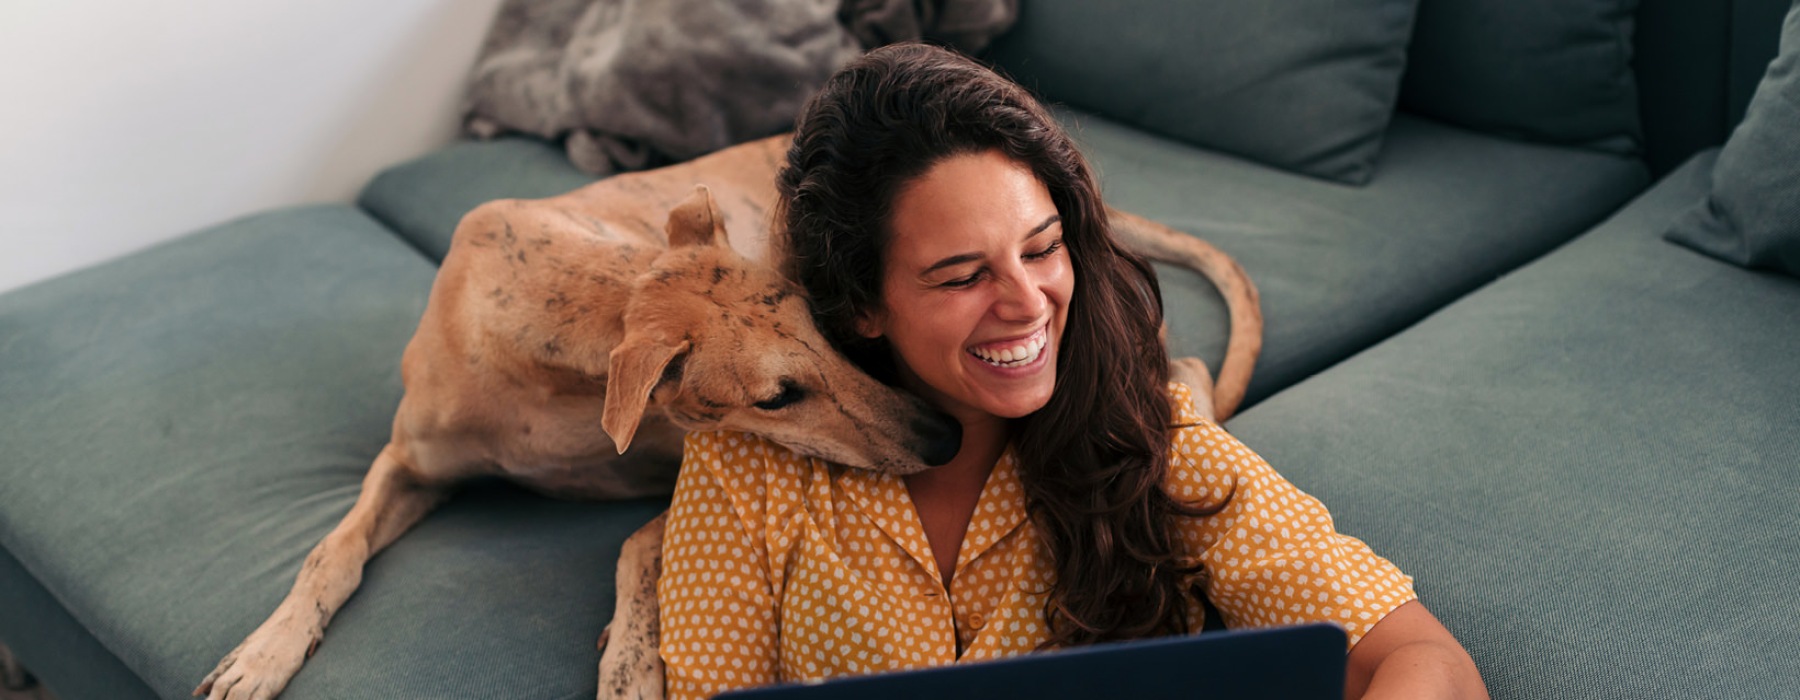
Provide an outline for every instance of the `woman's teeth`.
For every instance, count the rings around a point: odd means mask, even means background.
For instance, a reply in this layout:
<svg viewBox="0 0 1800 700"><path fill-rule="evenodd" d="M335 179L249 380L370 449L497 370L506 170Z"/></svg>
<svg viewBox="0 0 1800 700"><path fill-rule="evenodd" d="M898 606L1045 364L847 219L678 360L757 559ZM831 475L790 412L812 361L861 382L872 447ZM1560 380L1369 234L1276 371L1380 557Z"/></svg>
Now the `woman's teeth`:
<svg viewBox="0 0 1800 700"><path fill-rule="evenodd" d="M1047 334L1041 331L1018 345L996 349L970 348L969 352L985 362L1000 367L1020 367L1036 360L1047 342Z"/></svg>

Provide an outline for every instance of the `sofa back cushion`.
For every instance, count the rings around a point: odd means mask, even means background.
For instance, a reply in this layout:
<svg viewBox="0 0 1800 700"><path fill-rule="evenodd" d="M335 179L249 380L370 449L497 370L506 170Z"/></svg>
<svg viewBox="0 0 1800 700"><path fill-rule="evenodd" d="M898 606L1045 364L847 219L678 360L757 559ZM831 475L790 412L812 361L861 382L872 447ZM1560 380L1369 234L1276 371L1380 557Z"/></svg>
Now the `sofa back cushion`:
<svg viewBox="0 0 1800 700"><path fill-rule="evenodd" d="M1675 221L1667 238L1740 266L1771 269L1800 277L1800 0L1796 0L1784 21L1780 35L1780 53L1768 68L1749 105L1746 115L1722 149L1713 173L1711 189L1707 197Z"/></svg>
<svg viewBox="0 0 1800 700"><path fill-rule="evenodd" d="M1031 0L1022 4L1018 24L984 55L1005 72L1049 101L1065 103L1193 144L1310 175L1358 184L1369 179L1396 99L1417 0L1189 0L1177 3L1160 0Z"/></svg>
<svg viewBox="0 0 1800 700"><path fill-rule="evenodd" d="M1507 136L1567 145L1578 145L1628 155L1638 154L1641 138L1637 91L1632 70L1632 30L1638 0L1421 0L1400 100L1403 109L1454 124Z"/></svg>

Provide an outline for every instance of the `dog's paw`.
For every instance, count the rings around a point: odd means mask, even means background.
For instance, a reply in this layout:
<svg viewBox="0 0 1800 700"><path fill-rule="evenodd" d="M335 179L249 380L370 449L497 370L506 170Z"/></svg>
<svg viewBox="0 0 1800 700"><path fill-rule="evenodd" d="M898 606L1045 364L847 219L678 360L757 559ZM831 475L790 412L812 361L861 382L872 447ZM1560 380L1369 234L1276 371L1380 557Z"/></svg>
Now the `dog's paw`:
<svg viewBox="0 0 1800 700"><path fill-rule="evenodd" d="M315 634L284 632L275 620L270 620L225 657L194 691L193 695L211 700L271 700L280 694L302 665L316 650L321 637Z"/></svg>

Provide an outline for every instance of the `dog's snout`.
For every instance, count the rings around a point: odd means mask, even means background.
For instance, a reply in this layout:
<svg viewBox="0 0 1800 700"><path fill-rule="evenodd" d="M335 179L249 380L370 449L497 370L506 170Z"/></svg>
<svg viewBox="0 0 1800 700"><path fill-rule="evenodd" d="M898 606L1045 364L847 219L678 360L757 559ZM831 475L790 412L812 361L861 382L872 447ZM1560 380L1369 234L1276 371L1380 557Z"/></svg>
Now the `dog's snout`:
<svg viewBox="0 0 1800 700"><path fill-rule="evenodd" d="M920 458L926 464L934 467L949 463L960 450L962 435L961 423L946 414L931 412L917 419L913 427L916 434L922 438L919 453Z"/></svg>

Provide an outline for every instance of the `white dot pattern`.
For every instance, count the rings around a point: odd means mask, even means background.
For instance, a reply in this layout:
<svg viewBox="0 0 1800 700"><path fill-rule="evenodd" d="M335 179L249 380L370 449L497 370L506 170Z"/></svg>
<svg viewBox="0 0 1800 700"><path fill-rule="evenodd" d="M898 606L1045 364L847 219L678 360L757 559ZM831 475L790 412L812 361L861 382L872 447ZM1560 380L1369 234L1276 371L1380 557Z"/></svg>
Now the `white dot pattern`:
<svg viewBox="0 0 1800 700"><path fill-rule="evenodd" d="M750 435L734 433L698 433L688 436L683 467L669 515L659 589L668 698L703 698L732 688L996 658L1033 651L1049 637L1041 610L1053 572L1025 512L1024 495L1010 449L990 474L962 543L947 591L909 495L900 478L827 465ZM1191 413L1187 387L1170 385L1178 423L1194 425L1174 431L1167 491L1177 499L1212 504L1232 492L1231 501L1218 515L1182 521L1180 537L1190 558L1206 564L1206 594L1230 628L1257 627L1324 621L1343 626L1353 645L1388 612L1415 598L1410 578L1355 538L1337 533L1325 507L1287 481L1222 428ZM1199 628L1204 615L1200 601L1190 601L1190 626Z"/></svg>

